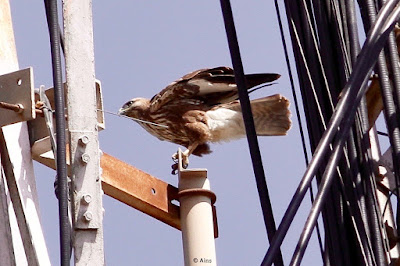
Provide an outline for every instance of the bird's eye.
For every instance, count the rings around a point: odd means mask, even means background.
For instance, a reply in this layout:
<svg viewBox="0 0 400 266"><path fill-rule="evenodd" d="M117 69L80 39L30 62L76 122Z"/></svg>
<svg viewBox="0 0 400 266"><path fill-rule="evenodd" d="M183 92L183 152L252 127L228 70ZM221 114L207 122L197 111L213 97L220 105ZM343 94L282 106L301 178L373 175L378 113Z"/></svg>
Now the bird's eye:
<svg viewBox="0 0 400 266"><path fill-rule="evenodd" d="M125 109L131 106L131 105L135 102L131 100L131 101L126 102L123 106L122 108Z"/></svg>

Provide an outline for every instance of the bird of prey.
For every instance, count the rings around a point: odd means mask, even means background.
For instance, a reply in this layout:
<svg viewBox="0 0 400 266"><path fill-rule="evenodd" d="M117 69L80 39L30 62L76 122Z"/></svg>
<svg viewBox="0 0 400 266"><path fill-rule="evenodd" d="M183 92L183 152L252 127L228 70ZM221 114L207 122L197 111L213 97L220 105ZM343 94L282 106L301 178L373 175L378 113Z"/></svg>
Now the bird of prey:
<svg viewBox="0 0 400 266"><path fill-rule="evenodd" d="M202 69L192 72L173 82L150 99L140 98L135 98L125 103L119 110L119 114L133 118L148 132L163 141L169 141L184 146L188 149L182 153L184 167L188 166L188 158L191 154L199 156L211 153L208 142L221 142L233 140L245 136L245 129L233 70L228 67L218 67L209 69ZM286 135L291 126L289 102L285 97L277 94L266 97L252 100L251 105L257 136L273 136ZM279 78L280 74L245 74L247 88L250 92L263 83L269 83ZM178 155L174 154L172 159L177 160Z"/></svg>

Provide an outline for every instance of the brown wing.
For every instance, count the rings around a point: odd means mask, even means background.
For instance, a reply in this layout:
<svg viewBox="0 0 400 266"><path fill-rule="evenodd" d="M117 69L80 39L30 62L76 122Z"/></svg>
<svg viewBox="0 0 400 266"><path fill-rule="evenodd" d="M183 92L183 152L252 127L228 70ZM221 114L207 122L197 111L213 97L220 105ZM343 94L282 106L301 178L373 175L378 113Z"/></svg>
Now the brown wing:
<svg viewBox="0 0 400 266"><path fill-rule="evenodd" d="M159 93L152 98L150 104L150 111L152 112L156 111L161 107L173 101L178 101L184 99L191 99L201 103L207 106L212 106L218 104L229 102L238 98L238 94L233 71L230 67L216 67L218 68L206 69L201 69L190 73L175 81L169 85ZM249 75L246 75L247 84L248 89L264 83L274 81L281 76L278 74L253 74Z"/></svg>

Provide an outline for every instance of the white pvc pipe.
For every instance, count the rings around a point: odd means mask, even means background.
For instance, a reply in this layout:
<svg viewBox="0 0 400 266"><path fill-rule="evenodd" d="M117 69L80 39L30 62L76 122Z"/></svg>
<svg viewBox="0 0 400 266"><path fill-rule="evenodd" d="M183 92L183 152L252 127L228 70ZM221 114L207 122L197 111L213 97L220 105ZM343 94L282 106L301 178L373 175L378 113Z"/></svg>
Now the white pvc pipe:
<svg viewBox="0 0 400 266"><path fill-rule="evenodd" d="M180 209L184 258L185 266L213 265L217 265L216 260L216 256L214 234L214 227L212 205L212 199L215 200L215 196L210 190L210 184L207 178L207 171L203 169L183 170L179 171L179 184L178 184L180 200Z"/></svg>

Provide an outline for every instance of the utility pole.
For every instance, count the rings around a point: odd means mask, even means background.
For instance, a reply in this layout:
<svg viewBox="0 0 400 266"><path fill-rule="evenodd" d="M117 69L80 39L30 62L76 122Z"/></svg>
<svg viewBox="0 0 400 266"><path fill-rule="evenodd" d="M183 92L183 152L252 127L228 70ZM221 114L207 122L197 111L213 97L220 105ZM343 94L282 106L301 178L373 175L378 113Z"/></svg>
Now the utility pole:
<svg viewBox="0 0 400 266"><path fill-rule="evenodd" d="M70 135L71 176L72 182L71 190L73 229L73 242L75 258L75 265L104 265L103 224L102 196L100 174L100 155L98 139L97 111L96 98L93 41L92 0L81 0L77 1L63 0L66 74L67 86L67 98L68 128Z"/></svg>

